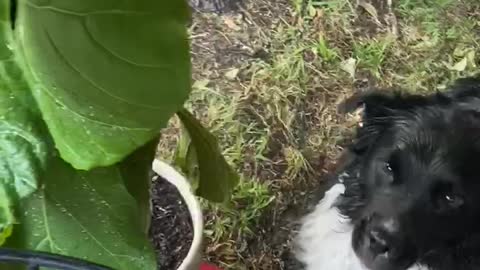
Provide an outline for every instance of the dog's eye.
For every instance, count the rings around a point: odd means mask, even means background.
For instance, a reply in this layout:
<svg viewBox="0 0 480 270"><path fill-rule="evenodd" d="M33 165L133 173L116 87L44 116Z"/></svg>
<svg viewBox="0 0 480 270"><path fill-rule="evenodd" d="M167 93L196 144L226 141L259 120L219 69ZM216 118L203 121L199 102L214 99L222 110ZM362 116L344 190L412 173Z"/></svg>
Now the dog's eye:
<svg viewBox="0 0 480 270"><path fill-rule="evenodd" d="M433 187L432 194L438 211L444 213L457 209L463 206L465 201L464 198L453 185L452 183L446 182L440 182Z"/></svg>
<svg viewBox="0 0 480 270"><path fill-rule="evenodd" d="M386 162L385 165L385 170L390 173L394 172L393 171L393 169L390 163L391 162Z"/></svg>
<svg viewBox="0 0 480 270"><path fill-rule="evenodd" d="M395 175L397 171L397 168L393 162L391 161L384 163L384 168L385 172L393 177L394 173Z"/></svg>
<svg viewBox="0 0 480 270"><path fill-rule="evenodd" d="M463 206L464 202L464 199L460 196L453 193L447 193L439 194L437 205L437 211L441 212L442 213L447 213L453 210L455 210Z"/></svg>
<svg viewBox="0 0 480 270"><path fill-rule="evenodd" d="M446 193L448 194L444 194L443 197L444 201L447 203L450 208L457 208L463 205L464 201L462 197L461 196L450 193Z"/></svg>
<svg viewBox="0 0 480 270"><path fill-rule="evenodd" d="M399 157L397 152L394 152L384 164L384 169L387 173L392 175L397 173L398 172L399 164Z"/></svg>

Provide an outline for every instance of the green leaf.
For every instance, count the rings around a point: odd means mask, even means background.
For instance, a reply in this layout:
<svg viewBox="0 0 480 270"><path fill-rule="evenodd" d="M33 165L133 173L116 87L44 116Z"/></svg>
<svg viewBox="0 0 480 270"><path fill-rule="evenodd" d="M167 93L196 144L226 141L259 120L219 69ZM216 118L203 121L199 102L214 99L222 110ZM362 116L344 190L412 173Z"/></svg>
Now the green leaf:
<svg viewBox="0 0 480 270"><path fill-rule="evenodd" d="M10 10L9 1L0 1L0 246L8 235L12 225L15 221L12 208L20 198L24 198L36 191L39 185L39 179L46 162L50 139L42 120L38 114L35 103L29 92L29 88L18 65L16 64L12 48L13 39L10 21Z"/></svg>
<svg viewBox="0 0 480 270"><path fill-rule="evenodd" d="M106 265L119 270L156 270L155 254L142 227L136 200L129 194L123 182L127 181L120 165L96 169L89 171L77 171L58 157L51 161L45 177L45 186L28 198L21 201L18 207L20 224L15 227L14 233L7 243L8 247L43 251L77 257Z"/></svg>
<svg viewBox="0 0 480 270"><path fill-rule="evenodd" d="M151 210L150 189L152 176L151 173L152 163L157 149L159 138L157 137L146 145L137 150L127 159L121 162L119 167L126 187L129 192L136 200L139 207L139 215L142 222L142 227L146 233L149 229L151 218Z"/></svg>
<svg viewBox="0 0 480 270"><path fill-rule="evenodd" d="M34 96L62 157L78 169L90 169L95 167L112 165L157 136L159 131L173 114L180 109L190 92L190 61L186 25L189 17L186 1L130 0L49 0L20 0L16 31L19 48Z"/></svg>
<svg viewBox="0 0 480 270"><path fill-rule="evenodd" d="M200 174L197 192L198 195L215 202L223 202L229 199L233 189L237 184L239 179L237 175L228 164L219 149L215 137L207 131L195 117L191 113L182 108L177 114L190 135L191 141L195 150Z"/></svg>
<svg viewBox="0 0 480 270"><path fill-rule="evenodd" d="M198 160L196 155L196 151L187 130L183 127L174 155L174 162L175 166L179 168L185 175L189 180L192 187L195 191L198 188L199 176Z"/></svg>

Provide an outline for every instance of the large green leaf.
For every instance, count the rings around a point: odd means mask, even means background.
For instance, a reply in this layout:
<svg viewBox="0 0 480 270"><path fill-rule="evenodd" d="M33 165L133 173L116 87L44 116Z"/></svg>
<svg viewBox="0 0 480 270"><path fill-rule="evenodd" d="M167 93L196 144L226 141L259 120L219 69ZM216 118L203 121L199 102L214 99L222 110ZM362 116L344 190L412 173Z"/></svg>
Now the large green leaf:
<svg viewBox="0 0 480 270"><path fill-rule="evenodd" d="M19 0L19 15L14 36L11 29L9 0L0 0L0 245L9 233L13 223L18 223L7 243L9 247L47 251L83 258L119 269L152 270L156 268L155 257L145 233L146 219L148 215L148 177L154 146L152 141L170 116L181 106L189 91L190 72L187 41L185 32L186 6L183 1L127 0L81 0ZM66 162L58 157L53 142ZM95 168L89 171L75 170Z"/></svg>
<svg viewBox="0 0 480 270"><path fill-rule="evenodd" d="M198 195L215 202L224 202L229 198L233 189L237 184L239 179L237 175L228 164L219 149L216 138L204 128L201 124L191 113L184 109L177 113L188 133L191 139L190 151L195 151L195 154L187 154L183 161L189 163L193 162L198 163L199 177L197 192ZM194 168L196 164L186 164L185 168Z"/></svg>
<svg viewBox="0 0 480 270"><path fill-rule="evenodd" d="M119 167L126 187L129 192L136 200L139 206L139 217L142 222L142 228L147 232L150 225L151 215L151 210L150 189L152 178L152 163L157 149L159 137L155 139L137 150L127 159L121 162Z"/></svg>
<svg viewBox="0 0 480 270"><path fill-rule="evenodd" d="M106 265L119 270L156 270L156 264L155 255L142 226L136 201L129 193L123 183L127 181L120 165L92 170L87 172L76 170L59 158L54 158L50 164L44 179L45 185L41 190L21 202L18 206L20 224L15 227L14 234L7 243L8 247L45 251L77 257Z"/></svg>
<svg viewBox="0 0 480 270"><path fill-rule="evenodd" d="M23 77L22 72L16 64L12 50L13 37L11 29L9 12L10 8L8 1L0 1L0 245L4 239L4 229L8 228L13 224L14 219L12 207L19 198L23 198L34 192L39 185L38 181L46 161L49 137L42 120L37 114L35 104L30 94L28 86Z"/></svg>
<svg viewBox="0 0 480 270"><path fill-rule="evenodd" d="M19 12L16 30L19 46L35 98L62 157L77 169L87 169L114 164L155 137L173 113L179 110L190 91L190 64L186 25L188 18L188 8L185 1L131 0L19 0Z"/></svg>

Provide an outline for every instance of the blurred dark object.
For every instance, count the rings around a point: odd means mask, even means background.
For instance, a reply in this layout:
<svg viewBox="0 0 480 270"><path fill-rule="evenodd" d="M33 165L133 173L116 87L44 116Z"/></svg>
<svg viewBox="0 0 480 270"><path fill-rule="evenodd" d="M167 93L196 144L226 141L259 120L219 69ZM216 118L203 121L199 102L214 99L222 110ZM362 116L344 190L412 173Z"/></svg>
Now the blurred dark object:
<svg viewBox="0 0 480 270"><path fill-rule="evenodd" d="M226 13L238 10L241 0L188 0L189 5L196 11L201 12Z"/></svg>
<svg viewBox="0 0 480 270"><path fill-rule="evenodd" d="M112 270L114 269L71 257L41 252L27 251L16 250L14 249L0 248L0 269L8 269L14 265L21 265L26 266L28 270L39 270L41 266L43 270L46 268L60 270ZM3 268L6 263L9 268Z"/></svg>

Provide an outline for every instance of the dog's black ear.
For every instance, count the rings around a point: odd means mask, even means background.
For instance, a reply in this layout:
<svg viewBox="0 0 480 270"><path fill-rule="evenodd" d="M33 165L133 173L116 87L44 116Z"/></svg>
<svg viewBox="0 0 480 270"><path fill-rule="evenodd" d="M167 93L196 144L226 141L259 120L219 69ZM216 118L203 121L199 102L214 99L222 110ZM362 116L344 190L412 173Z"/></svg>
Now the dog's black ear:
<svg viewBox="0 0 480 270"><path fill-rule="evenodd" d="M343 114L351 113L358 109L362 108L364 112L364 116L372 117L377 116L382 116L395 107L394 105L397 94L391 92L381 91L371 91L373 92L361 93L357 94L347 99L347 100L340 104L339 108L339 112Z"/></svg>
<svg viewBox="0 0 480 270"><path fill-rule="evenodd" d="M456 102L456 109L453 116L454 117L453 122L465 125L465 127L469 128L473 128L476 130L480 130L480 97L468 97L463 100Z"/></svg>
<svg viewBox="0 0 480 270"><path fill-rule="evenodd" d="M454 101L464 101L470 98L480 98L480 77L479 76L475 77L471 77L463 78L456 80L450 88L444 95L450 98Z"/></svg>
<svg viewBox="0 0 480 270"><path fill-rule="evenodd" d="M451 121L454 125L454 130L459 130L458 134L466 144L477 149L480 149L480 99L475 98L476 104L471 103L469 104L461 104L453 113Z"/></svg>
<svg viewBox="0 0 480 270"><path fill-rule="evenodd" d="M456 109L454 116L456 120L453 120L458 123L464 124L473 128L478 129L480 126L480 77L466 77L468 78L457 79L454 83L450 88L444 95L450 99L455 105Z"/></svg>
<svg viewBox="0 0 480 270"><path fill-rule="evenodd" d="M339 108L340 113L350 113L355 111L358 109L362 109L361 116L361 121L354 141L350 148L351 151L357 155L361 155L364 154L383 132L392 125L397 111L402 109L406 104L402 102L402 97L397 93L389 91L376 91L374 92L364 93L356 95L348 99Z"/></svg>
<svg viewBox="0 0 480 270"><path fill-rule="evenodd" d="M402 94L398 91L375 91L353 96L340 105L339 112L344 113L350 113L360 108L363 108L363 121L368 122L371 120L380 119L387 120L388 117L393 117L400 114L403 111L408 111L418 107L428 105L432 103L432 99L421 95Z"/></svg>
<svg viewBox="0 0 480 270"><path fill-rule="evenodd" d="M361 127L357 130L357 134L352 149L356 154L362 154L367 150L377 141L378 137L391 127L397 121L405 115L405 112L410 112L419 107L430 105L434 102L432 98L419 95L402 94L398 91L377 91L355 96L346 101L343 106L344 112L351 112L361 107L363 108Z"/></svg>

